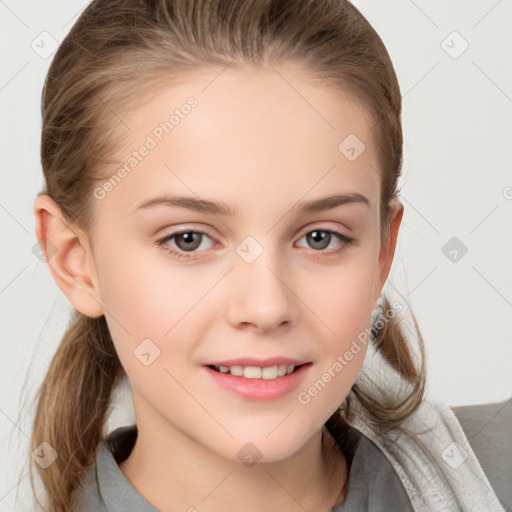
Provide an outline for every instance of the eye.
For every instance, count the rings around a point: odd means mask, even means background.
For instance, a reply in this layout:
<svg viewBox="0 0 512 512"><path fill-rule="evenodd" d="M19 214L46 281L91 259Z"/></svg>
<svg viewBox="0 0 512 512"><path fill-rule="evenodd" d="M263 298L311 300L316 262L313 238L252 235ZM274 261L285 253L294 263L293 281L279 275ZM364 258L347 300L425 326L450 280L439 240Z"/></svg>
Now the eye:
<svg viewBox="0 0 512 512"><path fill-rule="evenodd" d="M338 254L342 252L346 249L346 245L355 243L356 239L338 231L321 229L318 228L307 232L302 238L306 238L311 247L315 249L315 252L326 252L325 249L333 242L343 242L340 247L331 251L335 254Z"/></svg>
<svg viewBox="0 0 512 512"><path fill-rule="evenodd" d="M202 244L203 236L213 240L205 231L199 230L183 230L181 231L172 233L157 241L155 245L160 246L178 260L183 259L189 259L194 257L193 255ZM336 255L342 252L346 249L346 245L355 243L356 239L338 231L322 229L315 229L309 231L300 238L306 238L314 252L329 253L325 249L333 242L342 242L341 247L331 251ZM176 249L167 243L175 238Z"/></svg>
<svg viewBox="0 0 512 512"><path fill-rule="evenodd" d="M184 253L193 251L202 245L202 237L205 236L211 239L205 231L199 230L183 230L183 231L172 233L157 241L157 245L160 246L178 259L186 259L191 257ZM173 239L177 239L175 240L178 250L171 247L166 243Z"/></svg>

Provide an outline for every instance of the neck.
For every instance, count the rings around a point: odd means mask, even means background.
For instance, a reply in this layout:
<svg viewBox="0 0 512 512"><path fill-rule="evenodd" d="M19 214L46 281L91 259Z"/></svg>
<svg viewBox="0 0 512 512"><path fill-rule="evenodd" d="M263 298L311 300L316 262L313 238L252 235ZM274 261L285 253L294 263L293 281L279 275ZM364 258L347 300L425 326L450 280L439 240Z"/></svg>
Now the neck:
<svg viewBox="0 0 512 512"><path fill-rule="evenodd" d="M177 510L212 512L240 509L249 512L261 511L276 512L300 511L327 512L334 506L344 500L347 469L344 457L340 453L334 440L326 430L315 433L298 452L284 460L265 463L258 463L251 467L224 458L205 447L196 443L178 430L169 435L158 437L158 432L139 426L137 441L129 457L118 466L139 493L161 512L169 512Z"/></svg>

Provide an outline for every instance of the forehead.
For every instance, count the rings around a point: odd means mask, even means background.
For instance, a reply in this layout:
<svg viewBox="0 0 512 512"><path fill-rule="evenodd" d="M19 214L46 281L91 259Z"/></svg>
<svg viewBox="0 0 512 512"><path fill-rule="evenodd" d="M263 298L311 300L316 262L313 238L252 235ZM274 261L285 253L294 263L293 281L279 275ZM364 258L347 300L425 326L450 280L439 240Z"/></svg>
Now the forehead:
<svg viewBox="0 0 512 512"><path fill-rule="evenodd" d="M288 197L296 201L307 194L315 197L324 192L356 191L376 201L380 180L369 114L355 97L320 84L297 68L269 66L261 68L222 69L216 68L202 70L160 86L142 101L121 114L127 132L117 154L117 163L108 169L104 176L113 177L121 167L125 169L122 180L116 179L105 203L134 206L145 198L164 190L202 197L216 197L241 208L249 201L276 200ZM345 152L355 147L356 158L350 153Z"/></svg>

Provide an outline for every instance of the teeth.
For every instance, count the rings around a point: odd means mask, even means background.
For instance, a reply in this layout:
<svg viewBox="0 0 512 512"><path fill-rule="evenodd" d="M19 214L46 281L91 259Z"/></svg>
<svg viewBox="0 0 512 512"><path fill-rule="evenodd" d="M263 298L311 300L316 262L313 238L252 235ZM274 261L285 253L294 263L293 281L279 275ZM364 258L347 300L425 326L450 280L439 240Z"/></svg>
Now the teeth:
<svg viewBox="0 0 512 512"><path fill-rule="evenodd" d="M270 380L287 375L293 372L296 366L292 364L288 365L282 364L280 365L275 365L270 367L240 366L236 365L232 366L224 366L214 367L221 373L230 373L235 376L242 376L251 379L259 379Z"/></svg>
<svg viewBox="0 0 512 512"><path fill-rule="evenodd" d="M261 373L261 377L264 379L268 379L268 380L277 378L278 376L278 367L277 365L275 366L262 368Z"/></svg>
<svg viewBox="0 0 512 512"><path fill-rule="evenodd" d="M248 367L244 367L243 374L245 378L258 379L260 379L262 374L262 370L260 367L256 367L246 366Z"/></svg>
<svg viewBox="0 0 512 512"><path fill-rule="evenodd" d="M229 370L232 375L239 376L243 376L244 374L244 370L243 366L231 366L230 365Z"/></svg>

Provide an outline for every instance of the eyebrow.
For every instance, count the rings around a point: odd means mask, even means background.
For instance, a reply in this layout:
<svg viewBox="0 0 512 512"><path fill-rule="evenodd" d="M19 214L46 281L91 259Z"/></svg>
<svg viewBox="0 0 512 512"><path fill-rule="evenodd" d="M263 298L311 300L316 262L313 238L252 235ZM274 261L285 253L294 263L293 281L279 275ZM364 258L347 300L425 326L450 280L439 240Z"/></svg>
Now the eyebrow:
<svg viewBox="0 0 512 512"><path fill-rule="evenodd" d="M225 203L185 196L169 195L164 196L158 196L144 201L136 207L136 210L143 210L157 206L175 206L203 213L211 213L223 216L234 216L238 213L238 209L233 209ZM338 194L329 196L319 199L307 201L298 204L293 210L300 214L304 214L325 211L347 204L361 203L371 209L370 201L364 196L355 192L354 193Z"/></svg>

